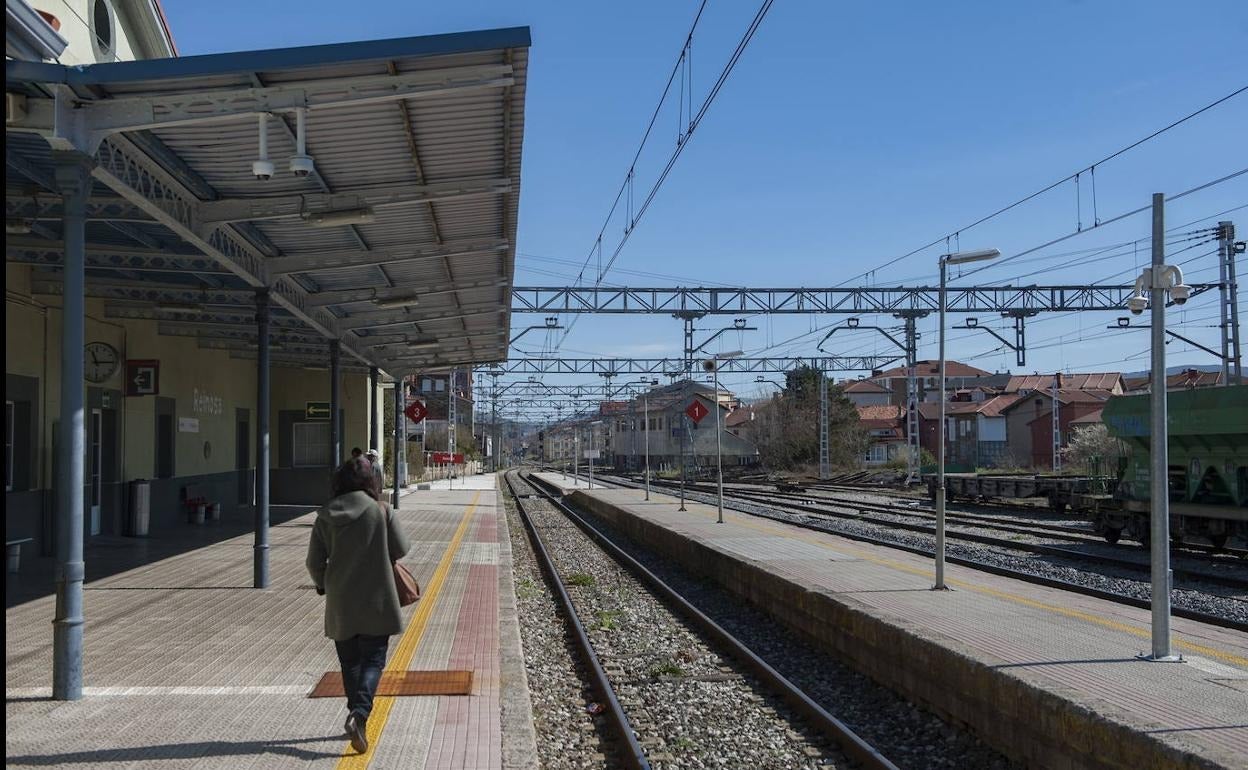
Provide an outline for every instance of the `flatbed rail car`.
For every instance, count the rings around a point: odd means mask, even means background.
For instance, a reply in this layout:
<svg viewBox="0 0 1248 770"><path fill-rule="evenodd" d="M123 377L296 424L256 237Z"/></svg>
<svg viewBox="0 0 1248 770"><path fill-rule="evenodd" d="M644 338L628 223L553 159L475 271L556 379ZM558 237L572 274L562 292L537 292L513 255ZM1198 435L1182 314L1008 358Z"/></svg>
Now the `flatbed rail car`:
<svg viewBox="0 0 1248 770"><path fill-rule="evenodd" d="M1114 487L1115 480L1110 477L996 474L949 473L945 475L947 500L953 501L959 498L988 500L995 499L1021 499L1044 498L1055 513L1064 513L1068 507L1081 511L1110 503L1114 498L1107 492ZM935 474L925 476L930 496L934 501L937 481Z"/></svg>
<svg viewBox="0 0 1248 770"><path fill-rule="evenodd" d="M1191 537L1204 537L1220 548L1233 538L1248 540L1248 385L1169 392L1168 397L1168 472L1172 539L1179 541ZM1126 453L1116 477L946 473L946 492L950 500L958 498L987 500L1044 498L1056 513L1072 510L1090 519L1099 533L1112 544L1123 537L1147 544L1150 536L1150 448L1149 394L1110 397L1102 415L1109 433L1124 442ZM924 476L933 500L936 492L935 474Z"/></svg>

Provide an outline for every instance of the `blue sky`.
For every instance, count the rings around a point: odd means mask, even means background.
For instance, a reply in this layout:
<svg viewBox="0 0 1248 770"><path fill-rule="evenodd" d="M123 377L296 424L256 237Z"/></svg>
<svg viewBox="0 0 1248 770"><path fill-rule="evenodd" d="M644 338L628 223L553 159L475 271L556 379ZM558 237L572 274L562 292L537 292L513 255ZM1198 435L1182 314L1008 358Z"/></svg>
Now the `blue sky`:
<svg viewBox="0 0 1248 770"><path fill-rule="evenodd" d="M1248 67L1232 42L1248 37L1248 5L1238 0L1198 2L927 3L848 3L778 0L604 282L656 286L710 284L774 286L862 285L865 272L1065 176L1248 84ZM611 3L496 2L212 2L163 0L182 55L524 25L532 29L516 283L561 286L572 282L591 249L699 4L691 1ZM1096 212L1102 220L1147 203L1153 191L1173 194L1248 167L1248 93L1096 169ZM1102 279L1126 282L1147 259L1149 218L1140 215L974 275L974 282L1081 283ZM1107 332L1111 313L1032 320L1027 371L1137 370L1147 367L1146 332ZM961 248L997 247L1008 257L1093 222L1090 179L1083 177L1081 212L1072 183L959 236ZM665 316L583 317L561 345L562 354L680 355L681 324ZM693 38L694 105L700 102L758 7L756 3L711 1ZM810 355L832 317L755 318L759 331L722 335L723 347L773 355ZM1175 226L1248 204L1248 174L1170 204L1166 223ZM680 117L671 100L636 168L637 190L648 189L674 145ZM949 355L989 370L1010 368L1015 361L985 333L950 332ZM942 243L872 276L876 284L933 284ZM1216 297L1207 294L1168 319L1184 333L1216 348ZM1217 281L1212 245L1184 252L1193 280ZM843 353L887 352L885 339L862 332L834 337ZM1168 347L1169 364L1215 363L1210 356L1176 342ZM922 323L921 357L936 357L935 318ZM1063 255L1140 239L1139 249ZM603 249L612 250L624 225L620 219L609 224ZM1248 233L1248 206L1222 216ZM537 351L555 341L530 332L521 347ZM752 375L726 382L749 394ZM515 327L541 322L539 316L515 315ZM707 318L707 335L722 325Z"/></svg>

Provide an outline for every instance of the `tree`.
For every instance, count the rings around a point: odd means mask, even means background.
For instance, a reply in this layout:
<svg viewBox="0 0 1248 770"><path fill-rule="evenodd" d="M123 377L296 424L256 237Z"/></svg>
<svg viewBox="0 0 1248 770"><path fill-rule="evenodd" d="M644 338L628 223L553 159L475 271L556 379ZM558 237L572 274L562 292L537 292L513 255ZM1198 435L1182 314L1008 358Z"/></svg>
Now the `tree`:
<svg viewBox="0 0 1248 770"><path fill-rule="evenodd" d="M1091 475L1109 475L1118 465L1119 459L1126 456L1126 449L1122 442L1109 434L1106 426L1101 423L1096 423L1076 429L1070 439L1068 445L1060 451L1066 462L1079 468L1085 473Z"/></svg>
<svg viewBox="0 0 1248 770"><path fill-rule="evenodd" d="M819 462L819 426L820 408L819 381L822 374L812 367L800 367L786 373L785 389L765 405L756 408L756 426L752 434L763 465L773 470L790 469ZM832 465L841 468L858 467L869 443L868 437L860 425L856 409L845 395L842 387L828 381L829 458Z"/></svg>

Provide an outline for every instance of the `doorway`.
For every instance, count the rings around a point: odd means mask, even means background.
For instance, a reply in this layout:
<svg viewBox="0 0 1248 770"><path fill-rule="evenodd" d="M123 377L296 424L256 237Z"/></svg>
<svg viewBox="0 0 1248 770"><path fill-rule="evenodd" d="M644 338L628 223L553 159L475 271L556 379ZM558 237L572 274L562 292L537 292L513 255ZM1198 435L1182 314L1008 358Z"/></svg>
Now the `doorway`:
<svg viewBox="0 0 1248 770"><path fill-rule="evenodd" d="M244 408L236 408L236 462L238 497L237 502L241 505L251 505L253 496L252 475L250 467L250 449L251 445L250 436L249 410Z"/></svg>
<svg viewBox="0 0 1248 770"><path fill-rule="evenodd" d="M101 534L101 508L103 493L103 417L101 409L92 409L90 423L90 485L89 489L90 501L90 509L89 534L93 536Z"/></svg>

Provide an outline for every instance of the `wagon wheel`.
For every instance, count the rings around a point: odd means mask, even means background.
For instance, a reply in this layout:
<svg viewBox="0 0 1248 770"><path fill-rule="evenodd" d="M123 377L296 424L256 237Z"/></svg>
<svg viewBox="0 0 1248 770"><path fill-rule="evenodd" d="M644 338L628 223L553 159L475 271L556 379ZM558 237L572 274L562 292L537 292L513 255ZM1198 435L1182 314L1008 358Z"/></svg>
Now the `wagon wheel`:
<svg viewBox="0 0 1248 770"><path fill-rule="evenodd" d="M1117 544L1122 534L1122 529L1120 528L1106 527L1103 533L1103 536L1107 543L1112 544Z"/></svg>
<svg viewBox="0 0 1248 770"><path fill-rule="evenodd" d="M1049 502L1051 510L1055 513L1059 515L1063 514L1066 510L1067 506L1067 501L1061 499L1050 495L1050 500Z"/></svg>
<svg viewBox="0 0 1248 770"><path fill-rule="evenodd" d="M1214 548L1221 550L1226 546L1229 538L1229 533L1223 533L1210 535L1209 538Z"/></svg>
<svg viewBox="0 0 1248 770"><path fill-rule="evenodd" d="M1171 546L1181 546L1184 541L1184 536L1182 532L1176 531L1172 531L1170 534Z"/></svg>

